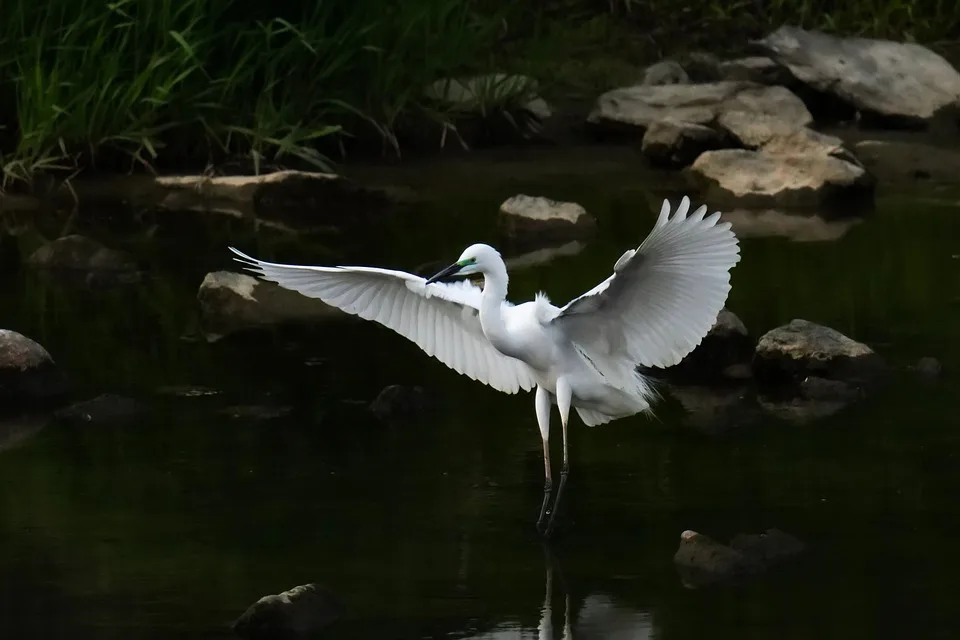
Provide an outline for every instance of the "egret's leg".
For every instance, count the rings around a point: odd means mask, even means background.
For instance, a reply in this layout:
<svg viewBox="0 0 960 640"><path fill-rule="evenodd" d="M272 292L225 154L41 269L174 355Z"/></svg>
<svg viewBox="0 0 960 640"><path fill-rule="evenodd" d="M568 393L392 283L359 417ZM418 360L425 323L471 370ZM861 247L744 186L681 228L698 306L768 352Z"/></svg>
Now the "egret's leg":
<svg viewBox="0 0 960 640"><path fill-rule="evenodd" d="M556 395L562 424L563 452L563 458L561 472L561 477L549 522L546 528L545 535L551 534L556 515L560 505L569 470L568 441L568 421L572 398L572 390L566 378L561 377L557 381Z"/></svg>
<svg viewBox="0 0 960 640"><path fill-rule="evenodd" d="M552 477L549 450L549 438L551 403L549 392L544 388L538 385L535 398L535 405L538 424L542 439L545 478L544 483L544 495L537 524L538 532L542 530L552 490Z"/></svg>

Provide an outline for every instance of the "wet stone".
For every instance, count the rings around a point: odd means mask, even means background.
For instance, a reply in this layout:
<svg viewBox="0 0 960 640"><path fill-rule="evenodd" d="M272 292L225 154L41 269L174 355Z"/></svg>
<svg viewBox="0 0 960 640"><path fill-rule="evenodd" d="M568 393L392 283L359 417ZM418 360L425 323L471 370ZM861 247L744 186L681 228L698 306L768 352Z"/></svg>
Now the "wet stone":
<svg viewBox="0 0 960 640"><path fill-rule="evenodd" d="M145 411L145 407L135 400L114 394L103 394L92 399L74 404L55 412L53 416L59 422L74 425L113 425L130 423L142 416Z"/></svg>
<svg viewBox="0 0 960 640"><path fill-rule="evenodd" d="M279 594L265 596L249 607L232 625L233 631L244 640L291 640L311 637L327 628L343 615L344 609L342 602L331 591L320 585L312 583L295 587Z"/></svg>
<svg viewBox="0 0 960 640"><path fill-rule="evenodd" d="M0 329L0 413L14 411L27 406L49 405L58 402L67 392L68 387L66 378L60 370L47 350L33 340L15 331Z"/></svg>

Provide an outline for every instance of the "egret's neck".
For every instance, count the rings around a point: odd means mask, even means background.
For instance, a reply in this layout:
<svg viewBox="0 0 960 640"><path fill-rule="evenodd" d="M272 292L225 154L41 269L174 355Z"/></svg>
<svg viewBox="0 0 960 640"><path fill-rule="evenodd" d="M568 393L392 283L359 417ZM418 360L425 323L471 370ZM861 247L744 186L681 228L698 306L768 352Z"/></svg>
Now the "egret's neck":
<svg viewBox="0 0 960 640"><path fill-rule="evenodd" d="M511 341L505 325L502 311L508 288L508 276L506 268L502 261L498 261L498 263L484 273L484 284L480 312L480 322L485 335L499 351L506 353L511 351L510 347Z"/></svg>

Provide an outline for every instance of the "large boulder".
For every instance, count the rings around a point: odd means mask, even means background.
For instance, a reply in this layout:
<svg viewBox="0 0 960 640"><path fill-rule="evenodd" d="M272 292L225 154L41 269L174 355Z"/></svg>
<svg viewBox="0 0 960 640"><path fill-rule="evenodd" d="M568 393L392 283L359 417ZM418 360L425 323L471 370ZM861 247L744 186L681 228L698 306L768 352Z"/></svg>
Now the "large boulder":
<svg viewBox="0 0 960 640"><path fill-rule="evenodd" d="M729 545L724 545L705 535L691 530L684 531L681 535L680 544L674 556L674 561L686 587L701 587L716 583L733 581L762 573L801 554L806 548L802 541L778 529L772 528L760 534L739 534L732 539Z"/></svg>
<svg viewBox="0 0 960 640"><path fill-rule="evenodd" d="M856 37L839 37L818 31L809 31L793 26L783 26L756 42L774 61L787 68L797 80L817 91L833 95L852 105L865 116L912 126L926 126L943 108L952 108L960 99L960 74L941 56L920 44Z"/></svg>
<svg viewBox="0 0 960 640"><path fill-rule="evenodd" d="M834 329L801 319L795 319L784 325L776 328L761 336L757 344L753 365L757 381L771 386L790 382L798 384L811 377L857 384L873 381L886 369L883 359L870 347L854 340ZM838 396L838 391L817 383L805 392L811 399L824 400L828 394Z"/></svg>
<svg viewBox="0 0 960 640"><path fill-rule="evenodd" d="M47 350L31 339L15 331L0 329L0 413L9 413L25 407L38 406L57 402L67 393L67 380Z"/></svg>
<svg viewBox="0 0 960 640"><path fill-rule="evenodd" d="M324 630L341 617L344 610L342 602L331 592L322 586L312 583L299 586L279 594L265 596L252 605L233 623L232 628L237 635L246 640L274 640L278 638L288 639L314 637L318 633Z"/></svg>
<svg viewBox="0 0 960 640"><path fill-rule="evenodd" d="M807 137L799 136L793 142L783 139L776 139L777 148L769 150L726 149L706 152L700 155L694 163L684 171L691 185L702 192L704 199L733 206L818 208L839 203L864 203L873 200L876 179L862 167L836 155L806 152L801 145L808 143ZM783 145L797 144L797 153L787 153Z"/></svg>
<svg viewBox="0 0 960 640"><path fill-rule="evenodd" d="M208 341L215 341L229 334L247 329L258 328L291 322L309 322L347 315L321 301L246 274L225 271L209 272L201 284L197 296L200 309L201 326Z"/></svg>
<svg viewBox="0 0 960 640"><path fill-rule="evenodd" d="M615 89L599 96L587 119L588 123L603 130L632 132L639 137L654 122L670 118L677 121L703 125L712 125L720 115L728 111L743 111L748 113L774 116L797 127L807 126L814 120L801 99L784 87L760 85L756 83L723 81L699 84L683 84L627 87Z"/></svg>
<svg viewBox="0 0 960 640"><path fill-rule="evenodd" d="M499 220L500 227L510 243L516 246L528 247L560 243L584 237L592 233L596 227L596 220L580 205L573 202L562 202L543 197L520 194L508 199L501 204Z"/></svg>

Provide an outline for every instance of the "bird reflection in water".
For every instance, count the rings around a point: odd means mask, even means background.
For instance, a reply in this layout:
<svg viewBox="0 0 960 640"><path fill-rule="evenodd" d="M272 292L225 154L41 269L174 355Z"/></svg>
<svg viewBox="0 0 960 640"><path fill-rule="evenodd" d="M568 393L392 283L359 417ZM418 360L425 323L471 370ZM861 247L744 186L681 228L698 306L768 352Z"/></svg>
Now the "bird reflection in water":
<svg viewBox="0 0 960 640"><path fill-rule="evenodd" d="M470 636L468 640L580 640L646 640L654 637L654 621L651 613L634 609L619 603L606 594L598 593L587 596L574 609L570 587L556 557L548 548L544 547L546 571L544 596L539 623L535 631L512 625ZM561 592L562 598L554 599L555 581L557 590ZM559 619L562 606L562 623Z"/></svg>

